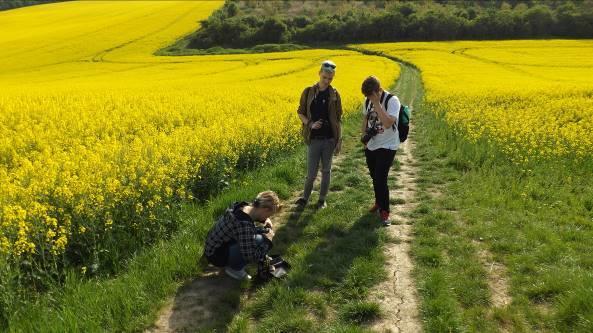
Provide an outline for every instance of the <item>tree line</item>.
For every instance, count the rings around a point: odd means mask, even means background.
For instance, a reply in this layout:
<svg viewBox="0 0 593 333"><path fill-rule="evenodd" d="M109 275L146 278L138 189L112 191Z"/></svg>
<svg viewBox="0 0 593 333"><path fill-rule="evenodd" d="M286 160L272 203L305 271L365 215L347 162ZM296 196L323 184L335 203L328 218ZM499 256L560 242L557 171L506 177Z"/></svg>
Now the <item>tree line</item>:
<svg viewBox="0 0 593 333"><path fill-rule="evenodd" d="M41 4L45 3L56 2L56 0L0 0L0 11L5 10L13 9L21 7L29 6L34 5Z"/></svg>
<svg viewBox="0 0 593 333"><path fill-rule="evenodd" d="M593 1L483 1L363 1L363 6L353 6L350 1L343 2L348 10L339 10L334 7L321 6L317 13L283 14L288 9L293 9L301 1L281 1L267 2L266 6L275 6L275 15L263 15L253 12L258 1L239 1L231 0L201 23L203 27L191 37L188 47L203 49L214 47L239 48L251 47L261 44L312 44L393 41L420 41L472 39L581 38L593 38Z"/></svg>

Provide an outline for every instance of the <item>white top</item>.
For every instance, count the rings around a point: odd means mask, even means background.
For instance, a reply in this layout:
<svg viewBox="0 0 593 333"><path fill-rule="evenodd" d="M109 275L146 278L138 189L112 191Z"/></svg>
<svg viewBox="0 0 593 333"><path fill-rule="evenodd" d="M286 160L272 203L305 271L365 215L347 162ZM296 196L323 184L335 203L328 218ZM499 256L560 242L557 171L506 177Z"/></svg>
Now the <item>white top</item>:
<svg viewBox="0 0 593 333"><path fill-rule="evenodd" d="M400 144L399 135L397 128L399 111L401 104L397 96L394 95L388 102L386 113L389 115L396 118L394 126L386 129L383 126L380 119L379 120L378 115L374 110L373 103L369 101L368 111L365 107L366 102L362 105L364 117L368 114L367 127L368 128L372 127L374 123L379 133L372 138L371 138L367 145L367 149L373 151L382 148L393 150L397 150ZM381 105L383 105L388 93L385 91L383 98L381 100Z"/></svg>

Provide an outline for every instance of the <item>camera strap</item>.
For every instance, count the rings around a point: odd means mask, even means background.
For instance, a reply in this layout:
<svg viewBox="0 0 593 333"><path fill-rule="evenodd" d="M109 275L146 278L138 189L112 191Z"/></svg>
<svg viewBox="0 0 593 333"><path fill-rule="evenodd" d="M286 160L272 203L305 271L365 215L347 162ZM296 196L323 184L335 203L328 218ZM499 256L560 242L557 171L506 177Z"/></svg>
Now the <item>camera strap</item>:
<svg viewBox="0 0 593 333"><path fill-rule="evenodd" d="M387 112L388 108L388 103L389 101L394 95L386 91L383 91L381 98L382 99L383 99L382 103L386 112ZM371 112L372 104L368 98L366 98L365 101L365 107L367 111L367 126L368 124L368 116ZM376 120L371 123L371 125L373 128L377 126L377 122ZM396 130L396 125L394 124L393 123L392 128L395 132Z"/></svg>
<svg viewBox="0 0 593 333"><path fill-rule="evenodd" d="M367 127L369 123L368 118L370 114L373 107L371 102L367 97L365 100L365 105L367 113ZM370 124L372 129L377 127L378 119L378 115L376 116ZM386 94L384 90L381 97L382 100ZM383 104L388 100L386 99L381 103ZM375 112L373 108L373 112L377 113ZM386 106L384 106L385 108L386 110ZM387 95L389 95L388 92Z"/></svg>

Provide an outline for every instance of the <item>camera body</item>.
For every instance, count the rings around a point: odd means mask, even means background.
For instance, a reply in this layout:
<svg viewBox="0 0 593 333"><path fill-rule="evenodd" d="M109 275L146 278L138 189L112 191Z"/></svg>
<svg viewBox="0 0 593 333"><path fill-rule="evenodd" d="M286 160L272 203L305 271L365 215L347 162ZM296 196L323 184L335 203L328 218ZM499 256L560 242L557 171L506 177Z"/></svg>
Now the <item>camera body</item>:
<svg viewBox="0 0 593 333"><path fill-rule="evenodd" d="M376 128L374 127L369 127L371 128L367 128L365 133L361 138L361 142L366 145L374 136L378 134L378 132Z"/></svg>
<svg viewBox="0 0 593 333"><path fill-rule="evenodd" d="M287 262L279 255L272 255L270 256L266 255L264 259L258 262L258 270L257 277L263 282L269 281L273 278L281 278L287 275L291 268L291 265Z"/></svg>
<svg viewBox="0 0 593 333"><path fill-rule="evenodd" d="M269 233L270 229L270 228L265 227L261 226L259 226L255 228L256 234L265 234Z"/></svg>

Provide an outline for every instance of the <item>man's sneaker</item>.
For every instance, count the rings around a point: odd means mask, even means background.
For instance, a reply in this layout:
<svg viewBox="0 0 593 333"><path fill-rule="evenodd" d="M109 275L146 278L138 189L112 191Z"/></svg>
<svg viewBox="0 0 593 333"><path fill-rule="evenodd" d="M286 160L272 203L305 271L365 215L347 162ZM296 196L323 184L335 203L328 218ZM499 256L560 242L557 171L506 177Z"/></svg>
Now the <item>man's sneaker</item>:
<svg viewBox="0 0 593 333"><path fill-rule="evenodd" d="M325 200L319 200L316 205L316 208L319 209L323 209L327 207L327 204Z"/></svg>
<svg viewBox="0 0 593 333"><path fill-rule="evenodd" d="M295 203L298 207L299 206L303 207L307 205L308 201L308 200L302 197L298 199Z"/></svg>
<svg viewBox="0 0 593 333"><path fill-rule="evenodd" d="M383 211L383 209L380 213L382 224L384 226L389 226L391 225L391 221L389 219L389 212L387 211Z"/></svg>
<svg viewBox="0 0 593 333"><path fill-rule="evenodd" d="M246 269L236 270L232 269L230 266L226 266L225 269L225 273L229 276L237 280L250 280L251 276L244 270Z"/></svg>
<svg viewBox="0 0 593 333"><path fill-rule="evenodd" d="M368 211L370 212L368 213L374 213L378 211L380 207L379 206L376 202L372 207L370 207Z"/></svg>

